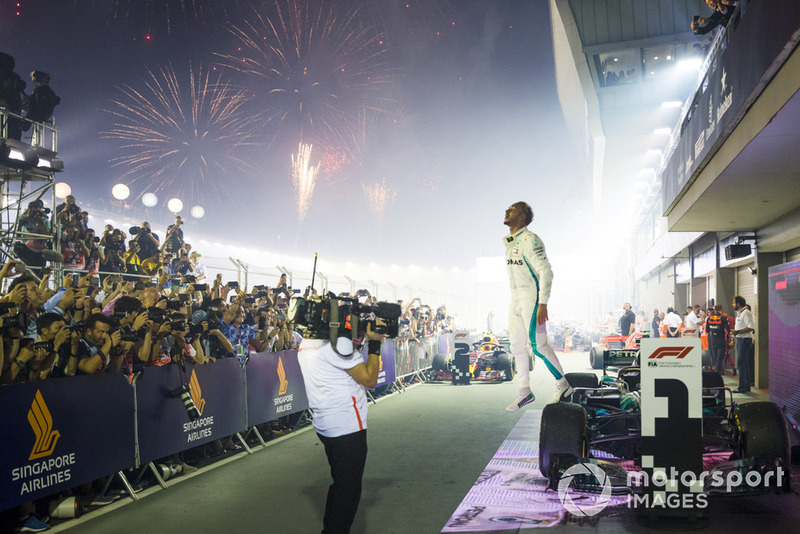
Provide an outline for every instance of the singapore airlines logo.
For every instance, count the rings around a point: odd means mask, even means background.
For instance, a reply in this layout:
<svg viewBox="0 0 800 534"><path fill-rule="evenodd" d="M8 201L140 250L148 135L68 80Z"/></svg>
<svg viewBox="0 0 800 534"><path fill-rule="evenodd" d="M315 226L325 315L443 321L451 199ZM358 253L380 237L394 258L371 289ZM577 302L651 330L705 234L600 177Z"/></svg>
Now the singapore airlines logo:
<svg viewBox="0 0 800 534"><path fill-rule="evenodd" d="M27 416L29 423L36 437L36 441L30 455L29 460L33 460L51 455L60 436L59 430L53 430L53 420L48 408L39 390L37 391Z"/></svg>
<svg viewBox="0 0 800 534"><path fill-rule="evenodd" d="M279 377L280 383L279 395L283 395L287 393L288 387L288 381L286 377L285 369L281 358L279 357L277 372Z"/></svg>
<svg viewBox="0 0 800 534"><path fill-rule="evenodd" d="M202 415L205 405L205 401L202 397L202 393L199 382L196 373L193 369L190 381L190 392L192 399L200 414Z"/></svg>

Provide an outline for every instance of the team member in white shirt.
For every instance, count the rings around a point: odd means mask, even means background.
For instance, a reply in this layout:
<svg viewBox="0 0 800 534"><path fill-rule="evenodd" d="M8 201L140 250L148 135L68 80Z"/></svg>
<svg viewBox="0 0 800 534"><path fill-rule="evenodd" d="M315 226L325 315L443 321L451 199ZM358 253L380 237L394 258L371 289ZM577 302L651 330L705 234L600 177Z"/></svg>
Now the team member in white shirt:
<svg viewBox="0 0 800 534"><path fill-rule="evenodd" d="M754 384L754 339L755 323L751 311L746 308L746 300L741 296L738 295L733 298L733 307L737 314L734 329L731 333L736 337L736 347L737 361L736 365L739 371L739 387L733 392L740 393L746 393L750 391L750 387Z"/></svg>
<svg viewBox="0 0 800 534"><path fill-rule="evenodd" d="M374 388L377 382L380 366L380 349L383 336L373 332L368 324L366 336L368 343L368 354L366 363L350 338L338 337L335 352L329 340L302 340L298 355L310 408L313 413L312 422L325 450L331 470L333 482L329 488L323 522L323 533L336 534L349 532L359 504L362 487L362 480L367 454L367 398L365 388Z"/></svg>
<svg viewBox="0 0 800 534"><path fill-rule="evenodd" d="M666 337L673 338L680 337L680 328L682 324L682 320L672 307L668 307L667 312L665 316L664 321L667 327Z"/></svg>
<svg viewBox="0 0 800 534"><path fill-rule="evenodd" d="M683 333L683 337L700 337L700 326L701 320L700 316L701 310L699 305L696 305L686 316L685 321L685 325Z"/></svg>
<svg viewBox="0 0 800 534"><path fill-rule="evenodd" d="M535 400L530 387L530 372L533 368L532 352L539 357L556 380L555 392L548 404L558 402L573 392L565 377L560 362L548 340L546 328L548 317L547 303L550 295L553 273L541 239L526 228L533 220L532 210L526 202L518 202L508 207L505 213L504 223L509 229L509 234L505 239L507 268L511 291L511 303L509 313L509 334L510 348L515 357L520 389L518 397L507 407L506 411L515 411Z"/></svg>

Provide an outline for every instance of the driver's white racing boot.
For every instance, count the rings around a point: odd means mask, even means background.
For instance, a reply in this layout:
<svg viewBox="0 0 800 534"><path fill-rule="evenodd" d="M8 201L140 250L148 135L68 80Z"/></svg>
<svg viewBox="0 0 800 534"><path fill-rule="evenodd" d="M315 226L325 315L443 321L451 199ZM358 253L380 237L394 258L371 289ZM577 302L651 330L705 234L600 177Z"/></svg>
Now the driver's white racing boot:
<svg viewBox="0 0 800 534"><path fill-rule="evenodd" d="M534 401L534 395L529 388L523 388L525 389L520 389L518 397L509 405L506 407L506 411L511 412L517 411L522 407Z"/></svg>
<svg viewBox="0 0 800 534"><path fill-rule="evenodd" d="M553 397L546 404L552 404L560 402L571 395L574 391L567 381L567 380L563 378L556 383L556 388Z"/></svg>

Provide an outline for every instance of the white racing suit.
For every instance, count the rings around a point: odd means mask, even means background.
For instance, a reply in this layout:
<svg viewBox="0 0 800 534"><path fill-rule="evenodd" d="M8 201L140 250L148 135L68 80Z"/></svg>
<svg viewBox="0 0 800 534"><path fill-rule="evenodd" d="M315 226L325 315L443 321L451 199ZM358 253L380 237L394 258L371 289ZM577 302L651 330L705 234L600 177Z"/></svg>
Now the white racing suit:
<svg viewBox="0 0 800 534"><path fill-rule="evenodd" d="M547 304L550 294L553 275L542 241L537 235L524 228L505 238L507 267L511 291L511 301L509 315L510 348L515 357L520 389L530 388L530 372L533 368L532 353L542 359L548 369L558 381L565 375L553 348L548 342L546 324L539 325L536 318L539 304Z"/></svg>

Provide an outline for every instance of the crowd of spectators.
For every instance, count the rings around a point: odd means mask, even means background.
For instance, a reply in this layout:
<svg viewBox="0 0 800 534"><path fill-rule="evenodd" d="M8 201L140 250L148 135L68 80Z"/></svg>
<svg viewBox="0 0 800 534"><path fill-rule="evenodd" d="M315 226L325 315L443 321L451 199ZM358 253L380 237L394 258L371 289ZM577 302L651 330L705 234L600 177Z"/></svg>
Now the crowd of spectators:
<svg viewBox="0 0 800 534"><path fill-rule="evenodd" d="M243 363L249 353L297 348L303 339L288 319L292 290L283 274L275 287L255 286L248 290L217 275L209 285L199 254L184 239L180 215L167 229L163 242L147 221L129 229L131 240L123 230L107 224L99 237L89 225L89 214L80 208L71 194L50 214L39 199L32 201L18 222L25 238L14 245L23 262L9 261L0 272L0 281L9 282L5 295L0 298L0 384L100 372L120 372L132 377L144 367L191 361L200 365L235 356ZM418 340L452 330L453 322L444 305L434 310L417 297L403 307L398 338L402 340ZM48 261L53 258L41 252L53 248L47 237L53 218L60 225L61 264L66 274L60 287L54 283ZM358 292L370 304L374 300L365 289Z"/></svg>
<svg viewBox="0 0 800 534"><path fill-rule="evenodd" d="M107 224L99 237L94 229L89 227L89 214L78 206L74 197L70 195L54 210L60 229L60 254L55 251L54 240L46 238L51 232L50 211L40 199L33 200L20 217L18 223L18 235L22 238L14 244L14 254L36 273L46 272L46 264L55 260L60 262L65 270L98 272L97 282L112 274L123 274L125 280L136 280L140 276L154 276L164 269L170 274L192 275L200 282L206 277L203 265L199 261L199 254L184 240L182 228L183 222L181 216L176 216L174 223L168 227L163 244L147 220L129 229L131 239L124 230Z"/></svg>
<svg viewBox="0 0 800 534"><path fill-rule="evenodd" d="M399 332L398 339L419 341L425 338L444 333L451 333L453 329L454 318L447 314L447 308L443 305L438 307L435 312L429 305L425 304L417 297L404 306L399 322Z"/></svg>
<svg viewBox="0 0 800 534"><path fill-rule="evenodd" d="M0 272L0 278L14 277L0 302L2 334L0 349L0 382L7 383L103 372L121 372L131 377L145 367L192 361L200 365L235 356L244 361L251 352L296 348L300 341L287 320L289 294L286 289L257 286L249 292L232 282L223 283L219 274L211 284L197 282L196 276L175 274L163 267L154 279L124 280L121 275L107 275L97 288L92 283L95 273L65 275L63 287L51 288L49 272L42 275L41 282L14 261L9 261Z"/></svg>
<svg viewBox="0 0 800 534"><path fill-rule="evenodd" d="M107 224L99 237L89 225L90 215L79 207L74 197L69 196L50 213L41 200L33 200L20 218L14 252L20 261L9 259L0 270L0 283L7 289L0 299L0 385L98 373L121 373L130 379L148 367L188 363L207 365L224 358L236 358L244 365L250 353L297 349L303 338L288 317L293 292L283 274L274 287L262 285L246 288L233 281L224 282L221 273L209 280L197 254L184 239L180 216L167 228L163 242L147 221L125 231ZM452 329L453 321L443 305L435 311L417 297L404 306L399 335L400 340L417 340ZM46 526L33 515L34 503L19 508L21 522ZM51 264L59 262L63 268L63 282L56 285ZM271 421L266 429L279 433L286 421ZM363 289L357 295L366 297L366 305L376 300ZM50 229L60 227L60 235L54 237ZM221 447L236 446L230 440ZM53 244L58 239L60 251Z"/></svg>

